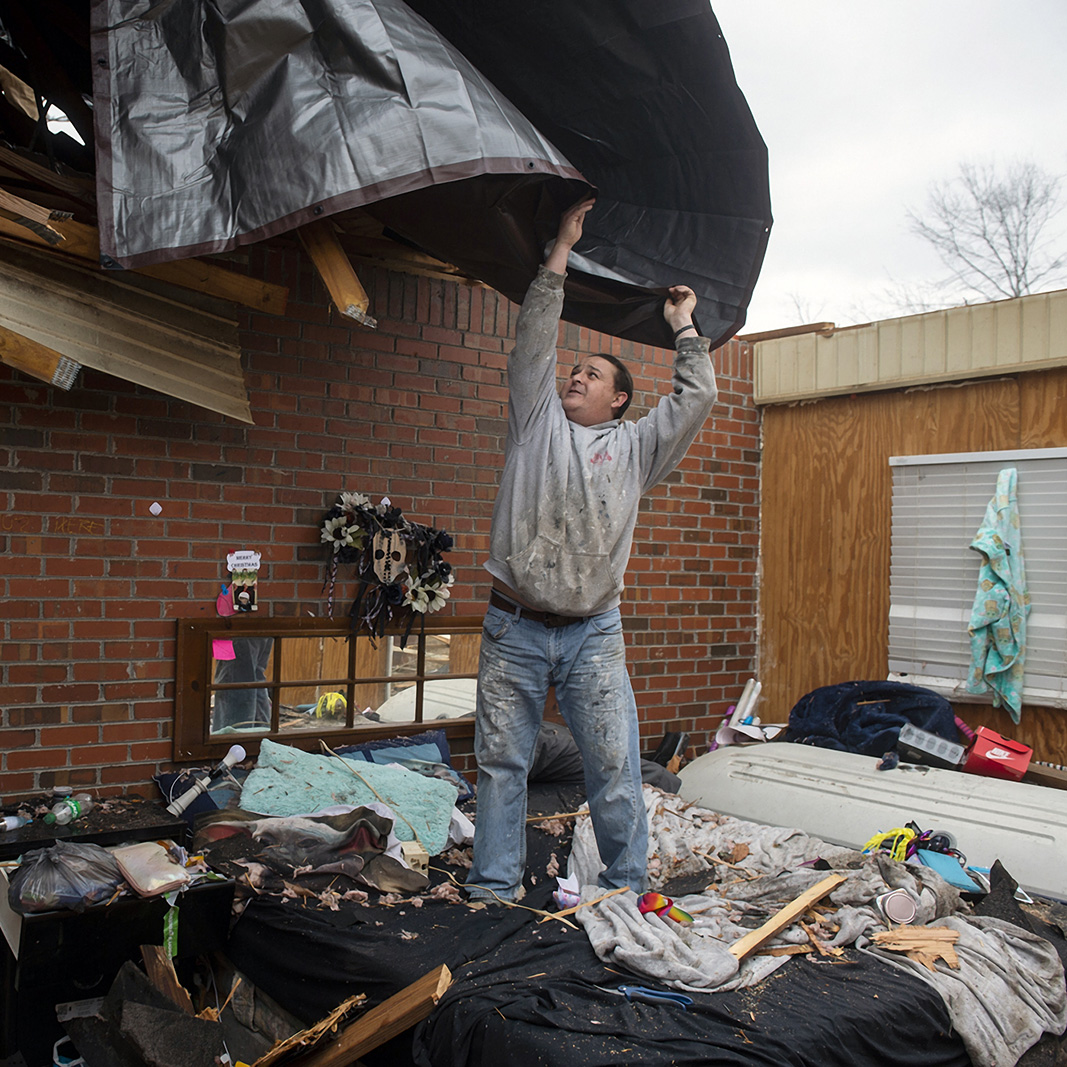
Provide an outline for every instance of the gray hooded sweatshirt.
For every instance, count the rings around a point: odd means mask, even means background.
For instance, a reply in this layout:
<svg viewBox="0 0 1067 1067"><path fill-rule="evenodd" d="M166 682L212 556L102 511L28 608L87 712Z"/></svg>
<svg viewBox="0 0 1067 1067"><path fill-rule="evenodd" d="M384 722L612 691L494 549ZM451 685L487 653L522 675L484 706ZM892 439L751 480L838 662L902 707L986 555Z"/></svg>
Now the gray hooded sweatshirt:
<svg viewBox="0 0 1067 1067"><path fill-rule="evenodd" d="M671 393L661 398L656 408L634 423L615 419L589 428L568 420L558 394L556 377L558 325L562 308L564 276L541 267L527 293L518 319L515 346L508 360L509 424L505 462L493 515L487 570L536 608L574 617L599 614L619 605L641 495L663 480L682 459L715 402L718 392L707 339L688 334L677 342Z"/></svg>

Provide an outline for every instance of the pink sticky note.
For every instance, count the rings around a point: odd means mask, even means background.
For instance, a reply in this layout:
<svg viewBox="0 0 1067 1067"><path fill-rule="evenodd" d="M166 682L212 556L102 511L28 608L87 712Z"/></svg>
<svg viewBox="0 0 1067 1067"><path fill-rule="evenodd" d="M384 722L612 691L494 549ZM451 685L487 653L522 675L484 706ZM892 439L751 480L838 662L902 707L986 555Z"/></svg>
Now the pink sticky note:
<svg viewBox="0 0 1067 1067"><path fill-rule="evenodd" d="M236 657L232 639L213 639L212 647L214 659L218 661L229 660L234 660Z"/></svg>

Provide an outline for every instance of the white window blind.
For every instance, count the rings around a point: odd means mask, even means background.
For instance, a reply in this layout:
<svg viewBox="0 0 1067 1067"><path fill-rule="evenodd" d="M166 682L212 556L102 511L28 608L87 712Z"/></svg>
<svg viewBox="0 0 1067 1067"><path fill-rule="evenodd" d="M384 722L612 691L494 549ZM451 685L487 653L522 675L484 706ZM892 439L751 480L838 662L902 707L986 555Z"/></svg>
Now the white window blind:
<svg viewBox="0 0 1067 1067"><path fill-rule="evenodd" d="M939 690L956 699L970 699L963 689L970 663L970 643L967 629L982 557L968 547L982 522L1002 468L1016 467L1022 548L1032 606L1027 622L1024 699L1031 703L1067 707L1067 448L891 457L893 479L889 643L890 676Z"/></svg>

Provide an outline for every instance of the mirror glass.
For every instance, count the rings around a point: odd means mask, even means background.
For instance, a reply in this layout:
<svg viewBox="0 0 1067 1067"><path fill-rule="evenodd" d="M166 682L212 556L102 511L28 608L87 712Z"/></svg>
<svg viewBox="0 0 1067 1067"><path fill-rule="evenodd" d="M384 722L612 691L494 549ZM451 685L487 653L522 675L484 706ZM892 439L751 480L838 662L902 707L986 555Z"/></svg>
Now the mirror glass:
<svg viewBox="0 0 1067 1067"><path fill-rule="evenodd" d="M298 746L317 747L319 737L332 747L365 740L417 733L430 724L456 736L471 735L482 624L480 615L420 618L405 638L398 628L374 639L364 633L353 634L348 620L316 617L274 618L262 615L178 620L175 699L175 759L221 758L235 739L255 754L263 737Z"/></svg>

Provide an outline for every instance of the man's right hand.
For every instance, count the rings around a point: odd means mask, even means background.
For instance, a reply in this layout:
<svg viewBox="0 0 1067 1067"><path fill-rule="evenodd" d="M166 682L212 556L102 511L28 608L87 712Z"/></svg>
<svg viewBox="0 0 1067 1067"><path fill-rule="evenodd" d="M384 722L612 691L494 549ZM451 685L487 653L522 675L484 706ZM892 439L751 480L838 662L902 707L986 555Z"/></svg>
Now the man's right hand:
<svg viewBox="0 0 1067 1067"><path fill-rule="evenodd" d="M561 215L557 236L553 247L545 261L545 267L555 273L561 274L566 273L567 260L570 251L582 236L584 217L595 204L595 198L591 197L574 204Z"/></svg>

